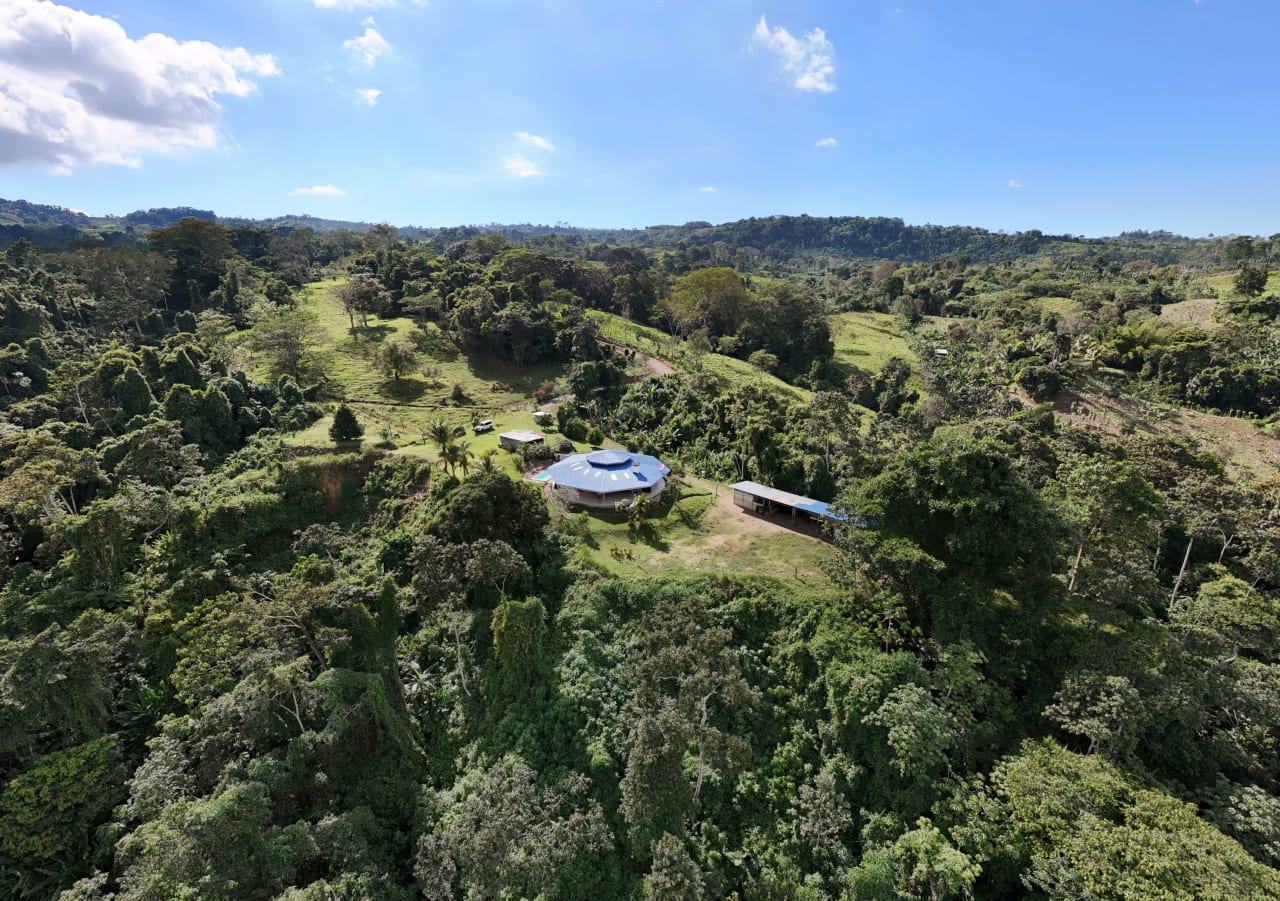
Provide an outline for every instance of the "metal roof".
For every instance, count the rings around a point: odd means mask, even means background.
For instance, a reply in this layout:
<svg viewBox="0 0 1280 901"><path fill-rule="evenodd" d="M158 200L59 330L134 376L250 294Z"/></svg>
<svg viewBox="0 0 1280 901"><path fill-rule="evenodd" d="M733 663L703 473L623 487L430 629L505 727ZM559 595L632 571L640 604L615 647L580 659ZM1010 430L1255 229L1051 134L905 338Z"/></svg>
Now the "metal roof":
<svg viewBox="0 0 1280 901"><path fill-rule="evenodd" d="M783 505L807 512L823 518L828 516L829 505L823 502L782 491L750 481L743 481L729 486L735 491L739 491Z"/></svg>
<svg viewBox="0 0 1280 901"><path fill-rule="evenodd" d="M545 435L538 431L523 429L518 429L501 433L499 437L522 443L533 443L545 439Z"/></svg>
<svg viewBox="0 0 1280 901"><path fill-rule="evenodd" d="M604 494L648 490L670 472L670 468L655 457L623 451L604 450L570 456L547 468L545 480L554 486Z"/></svg>

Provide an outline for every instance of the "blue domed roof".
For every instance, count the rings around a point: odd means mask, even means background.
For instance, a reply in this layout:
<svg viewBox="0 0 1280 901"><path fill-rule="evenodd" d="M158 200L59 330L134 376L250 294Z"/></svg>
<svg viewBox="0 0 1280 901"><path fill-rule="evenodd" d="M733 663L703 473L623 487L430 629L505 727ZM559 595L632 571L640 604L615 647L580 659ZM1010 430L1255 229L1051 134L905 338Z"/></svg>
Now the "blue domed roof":
<svg viewBox="0 0 1280 901"><path fill-rule="evenodd" d="M548 468L544 480L556 486L603 494L649 490L670 472L670 468L653 456L613 450L604 450L570 456Z"/></svg>
<svg viewBox="0 0 1280 901"><path fill-rule="evenodd" d="M600 450L585 455L588 463L597 467L608 467L629 466L632 461L631 455L625 452L610 450Z"/></svg>

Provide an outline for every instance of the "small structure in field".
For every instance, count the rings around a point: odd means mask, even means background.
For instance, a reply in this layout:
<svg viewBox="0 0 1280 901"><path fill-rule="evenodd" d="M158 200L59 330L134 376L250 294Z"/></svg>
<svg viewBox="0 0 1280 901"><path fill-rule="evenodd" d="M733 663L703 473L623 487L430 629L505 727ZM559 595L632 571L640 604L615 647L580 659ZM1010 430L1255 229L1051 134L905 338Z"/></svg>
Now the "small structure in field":
<svg viewBox="0 0 1280 901"><path fill-rule="evenodd" d="M829 505L824 502L788 493L750 481L744 481L732 485L734 503L741 508L754 513L767 515L777 512L790 512L791 518L816 523L841 519L829 511Z"/></svg>
<svg viewBox="0 0 1280 901"><path fill-rule="evenodd" d="M670 468L656 457L616 450L601 450L588 453L572 455L549 467L540 479L549 485L553 495L563 502L601 508L612 508L620 501L633 499L642 495L656 500L665 487L665 478L670 472Z"/></svg>
<svg viewBox="0 0 1280 901"><path fill-rule="evenodd" d="M518 453L527 445L545 443L545 435L538 431L523 429L518 429L499 434L500 447Z"/></svg>

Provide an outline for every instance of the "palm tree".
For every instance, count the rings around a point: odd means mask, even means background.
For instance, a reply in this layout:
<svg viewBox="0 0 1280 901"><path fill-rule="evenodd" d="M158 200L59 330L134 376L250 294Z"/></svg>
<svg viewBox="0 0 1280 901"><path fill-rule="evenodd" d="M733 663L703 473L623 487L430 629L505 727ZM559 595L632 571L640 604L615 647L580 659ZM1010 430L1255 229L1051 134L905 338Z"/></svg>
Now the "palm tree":
<svg viewBox="0 0 1280 901"><path fill-rule="evenodd" d="M428 424L426 436L438 446L442 458L445 454L445 449L457 438L466 433L460 426L454 426L443 419L438 419Z"/></svg>
<svg viewBox="0 0 1280 901"><path fill-rule="evenodd" d="M462 470L465 476L469 475L471 461L475 458L475 454L470 450L470 441L461 441L452 446L454 454L454 461Z"/></svg>
<svg viewBox="0 0 1280 901"><path fill-rule="evenodd" d="M478 473L487 475L499 473L500 469L497 460L497 451L494 449L489 449L479 455L476 467Z"/></svg>
<svg viewBox="0 0 1280 901"><path fill-rule="evenodd" d="M456 468L461 467L465 475L469 472L471 460L475 457L469 448L469 442L446 444L441 450L441 454L437 462L442 468L447 468L450 474L454 474Z"/></svg>

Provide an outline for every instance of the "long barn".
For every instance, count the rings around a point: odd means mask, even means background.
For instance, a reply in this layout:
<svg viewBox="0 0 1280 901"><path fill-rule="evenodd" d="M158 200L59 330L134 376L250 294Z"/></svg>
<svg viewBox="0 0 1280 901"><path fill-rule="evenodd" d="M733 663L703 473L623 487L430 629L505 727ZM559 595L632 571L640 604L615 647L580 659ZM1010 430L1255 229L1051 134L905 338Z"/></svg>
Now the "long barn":
<svg viewBox="0 0 1280 901"><path fill-rule="evenodd" d="M759 514L771 514L781 511L789 511L793 519L799 519L820 524L827 521L836 520L840 518L830 512L828 503L782 491L750 481L743 481L732 485L734 503L742 509Z"/></svg>

